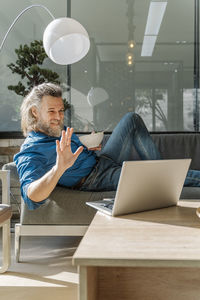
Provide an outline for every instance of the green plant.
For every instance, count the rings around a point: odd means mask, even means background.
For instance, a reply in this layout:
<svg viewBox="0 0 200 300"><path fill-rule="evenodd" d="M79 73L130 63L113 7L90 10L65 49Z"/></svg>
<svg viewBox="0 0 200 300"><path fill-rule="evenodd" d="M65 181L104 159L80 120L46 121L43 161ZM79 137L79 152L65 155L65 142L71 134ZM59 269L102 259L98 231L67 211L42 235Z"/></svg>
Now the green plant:
<svg viewBox="0 0 200 300"><path fill-rule="evenodd" d="M27 45L28 44L22 45L17 49L15 49L15 53L17 54L17 58L16 63L12 63L8 64L9 69L14 73L20 74L21 79L23 79L23 84L20 80L17 85L9 85L7 89L14 91L17 95L26 96L33 87L44 82L50 82L60 84L59 75L51 70L42 68L42 64L47 57L41 41L36 40ZM64 98L65 109L69 108L70 104Z"/></svg>

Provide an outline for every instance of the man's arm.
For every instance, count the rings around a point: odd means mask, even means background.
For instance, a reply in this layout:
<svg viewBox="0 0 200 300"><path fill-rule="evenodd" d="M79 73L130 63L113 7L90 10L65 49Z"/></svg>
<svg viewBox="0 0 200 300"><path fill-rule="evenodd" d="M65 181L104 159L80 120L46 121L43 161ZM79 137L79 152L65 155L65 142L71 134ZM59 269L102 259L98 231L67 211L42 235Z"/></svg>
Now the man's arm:
<svg viewBox="0 0 200 300"><path fill-rule="evenodd" d="M29 185L27 195L32 201L39 202L47 198L53 190L57 184L59 179L66 170L72 166L79 155L83 151L83 146L78 148L75 153L72 153L71 148L71 137L73 132L73 128L67 128L66 133L63 129L60 143L57 139L56 144L57 157L55 166L43 176Z"/></svg>

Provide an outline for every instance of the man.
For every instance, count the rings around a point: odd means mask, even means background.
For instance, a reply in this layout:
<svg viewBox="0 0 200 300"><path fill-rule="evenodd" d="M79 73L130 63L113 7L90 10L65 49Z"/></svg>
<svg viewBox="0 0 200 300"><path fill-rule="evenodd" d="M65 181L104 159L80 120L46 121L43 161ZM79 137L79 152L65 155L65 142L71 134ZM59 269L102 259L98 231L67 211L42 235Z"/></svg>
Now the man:
<svg viewBox="0 0 200 300"><path fill-rule="evenodd" d="M64 124L64 106L62 98L62 92L59 86L49 83L45 83L34 87L24 100L21 107L21 122L23 133L27 137L22 146L19 153L15 155L14 160L17 166L18 172L20 179L22 196L29 209L35 209L44 203L57 184L64 186L87 191L116 190L120 174L123 161L128 160L134 160L134 147L142 160L153 160L160 159L160 155L147 130L141 118L136 113L129 113L125 115L116 127L105 146L97 158L94 150L101 150L101 146L92 149L88 149L82 145L79 139L73 132L72 128L65 129ZM200 186L200 172L190 170L186 179L185 185Z"/></svg>

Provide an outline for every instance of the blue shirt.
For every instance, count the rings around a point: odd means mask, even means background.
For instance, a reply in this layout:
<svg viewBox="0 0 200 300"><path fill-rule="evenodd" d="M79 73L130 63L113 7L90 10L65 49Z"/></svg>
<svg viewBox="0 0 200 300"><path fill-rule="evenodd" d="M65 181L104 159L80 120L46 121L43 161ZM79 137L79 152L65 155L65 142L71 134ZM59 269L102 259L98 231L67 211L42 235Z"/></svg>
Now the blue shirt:
<svg viewBox="0 0 200 300"><path fill-rule="evenodd" d="M30 199L27 195L28 186L34 181L40 178L45 174L55 165L56 161L56 140L61 138L48 136L45 134L40 132L36 132L32 131L25 140L21 147L20 152L14 156L14 161L16 164L20 180L21 188L21 195L30 210L35 209L45 202L45 200L39 202L35 202ZM68 187L76 185L81 179L89 174L93 168L96 163L96 156L94 152L89 150L84 146L84 149L75 162L72 167L66 170L59 180L58 184ZM78 137L73 133L71 141L71 147L73 154L79 146L83 146Z"/></svg>

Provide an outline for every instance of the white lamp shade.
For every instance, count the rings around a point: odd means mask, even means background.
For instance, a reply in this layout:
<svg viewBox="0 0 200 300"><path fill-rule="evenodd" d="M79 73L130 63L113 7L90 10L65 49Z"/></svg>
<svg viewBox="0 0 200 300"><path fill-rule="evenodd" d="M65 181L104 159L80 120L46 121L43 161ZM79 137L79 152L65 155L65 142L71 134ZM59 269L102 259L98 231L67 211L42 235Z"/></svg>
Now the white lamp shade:
<svg viewBox="0 0 200 300"><path fill-rule="evenodd" d="M93 107L96 105L101 103L109 99L109 96L105 89L104 89L100 87L92 87L89 91L87 96L87 100L90 106Z"/></svg>
<svg viewBox="0 0 200 300"><path fill-rule="evenodd" d="M52 21L47 27L44 32L43 39L43 45L46 53L51 60L58 64L65 65L71 64L76 62L80 60L88 53L90 46L90 42L89 37L87 32L81 24L75 20L71 18L60 18Z"/></svg>

